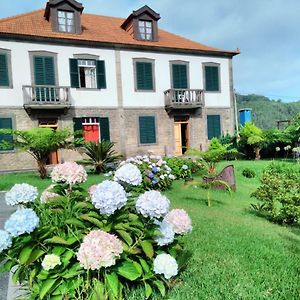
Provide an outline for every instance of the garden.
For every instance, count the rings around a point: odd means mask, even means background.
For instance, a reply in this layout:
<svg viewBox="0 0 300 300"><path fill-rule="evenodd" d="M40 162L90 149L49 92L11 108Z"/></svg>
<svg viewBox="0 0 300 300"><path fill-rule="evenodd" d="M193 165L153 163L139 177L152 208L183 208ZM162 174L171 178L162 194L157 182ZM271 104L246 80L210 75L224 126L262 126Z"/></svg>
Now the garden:
<svg viewBox="0 0 300 300"><path fill-rule="evenodd" d="M218 299L298 299L300 294L299 276L300 272L300 194L299 190L300 168L296 154L298 138L291 138L286 142L282 136L274 144L274 154L278 155L277 160L258 160L262 149L266 149L266 134L249 124L247 137L241 132L239 143L240 147L234 147L234 141L225 137L219 140L213 139L208 150L201 153L194 149L187 150L187 157L179 158L173 157L139 156L113 164L121 158L102 142L92 147L105 147L110 154L104 159L88 159L80 164L66 163L56 166L49 174L39 173L43 180L36 173L10 174L0 175L0 190L10 191L5 195L7 204L15 207L17 211L9 217L0 233L1 271L12 271L14 280L27 288L26 299ZM234 165L236 188L235 192L226 180L217 176L226 165ZM254 161L245 159L247 151L241 152L241 147L248 148L249 153L258 159ZM89 153L101 151L89 147ZM87 164L95 167L86 171ZM290 144L289 150L283 150Z"/></svg>

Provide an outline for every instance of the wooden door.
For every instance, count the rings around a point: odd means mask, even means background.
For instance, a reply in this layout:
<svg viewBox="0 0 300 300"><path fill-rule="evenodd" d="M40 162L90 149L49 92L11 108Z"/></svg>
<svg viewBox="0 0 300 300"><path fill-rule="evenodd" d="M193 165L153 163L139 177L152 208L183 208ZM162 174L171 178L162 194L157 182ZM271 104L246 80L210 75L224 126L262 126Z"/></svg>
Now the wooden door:
<svg viewBox="0 0 300 300"><path fill-rule="evenodd" d="M98 143L99 141L99 125L97 124L93 124L89 125L84 125L83 128L83 132L84 140L86 141Z"/></svg>
<svg viewBox="0 0 300 300"><path fill-rule="evenodd" d="M174 125L175 141L175 155L177 156L181 156L182 154L182 144L181 127L181 123L175 123Z"/></svg>

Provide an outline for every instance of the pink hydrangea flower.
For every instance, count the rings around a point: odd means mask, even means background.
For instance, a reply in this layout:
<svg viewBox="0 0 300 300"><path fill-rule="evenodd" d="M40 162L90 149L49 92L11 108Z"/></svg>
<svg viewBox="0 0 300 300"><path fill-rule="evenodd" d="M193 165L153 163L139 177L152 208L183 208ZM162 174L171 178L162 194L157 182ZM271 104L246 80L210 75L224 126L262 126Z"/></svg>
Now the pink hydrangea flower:
<svg viewBox="0 0 300 300"><path fill-rule="evenodd" d="M83 166L76 164L78 163L72 162L64 162L66 163L56 165L53 169L51 176L53 182L63 182L67 183L71 185L84 182L87 180L87 174Z"/></svg>
<svg viewBox="0 0 300 300"><path fill-rule="evenodd" d="M89 187L88 191L90 195L91 197L92 195L95 191L97 187L97 185L95 184L93 185L90 187Z"/></svg>
<svg viewBox="0 0 300 300"><path fill-rule="evenodd" d="M84 237L83 243L81 245L77 254L77 258L81 266L86 269L97 270L103 267L108 267L114 265L116 260L120 255L123 252L122 243L116 236L105 232L101 230L94 230Z"/></svg>
<svg viewBox="0 0 300 300"><path fill-rule="evenodd" d="M174 209L165 215L164 220L167 223L172 226L173 230L176 234L185 234L191 231L192 229L192 223L190 218L184 209Z"/></svg>
<svg viewBox="0 0 300 300"><path fill-rule="evenodd" d="M54 186L55 185L51 185L43 191L40 198L41 203L46 203L52 198L58 197L60 196L56 193L52 192L52 190Z"/></svg>

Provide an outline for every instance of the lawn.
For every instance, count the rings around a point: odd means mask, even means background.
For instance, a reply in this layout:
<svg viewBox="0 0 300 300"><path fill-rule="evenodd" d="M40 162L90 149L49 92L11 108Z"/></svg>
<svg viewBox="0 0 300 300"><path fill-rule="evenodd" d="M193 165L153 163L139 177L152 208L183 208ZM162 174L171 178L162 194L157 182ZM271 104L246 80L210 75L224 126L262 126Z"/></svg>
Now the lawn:
<svg viewBox="0 0 300 300"><path fill-rule="evenodd" d="M193 256L189 263L188 268L177 278L173 288L169 293L167 299L171 300L230 299L261 299L284 300L300 299L300 228L285 227L274 224L252 213L249 207L250 203L257 201L249 197L259 184L259 177L263 169L270 162L266 161L234 161L237 181L237 192L230 194L219 191L213 191L212 207L208 208L206 204L206 191L192 187L186 188L182 181L175 181L172 189L165 193L171 201L173 207L181 207L187 210L193 221L193 232L185 238L187 249L193 251ZM0 175L0 189L7 189L15 180L37 185L35 176L31 174ZM250 167L256 171L257 176L252 179L244 178L241 174L244 167ZM141 293L137 291L128 295L126 299L131 300L145 299ZM90 176L86 187L99 181L104 177ZM50 180L38 184L40 190L49 185ZM229 163L223 162L219 168ZM160 299L157 295L154 299Z"/></svg>

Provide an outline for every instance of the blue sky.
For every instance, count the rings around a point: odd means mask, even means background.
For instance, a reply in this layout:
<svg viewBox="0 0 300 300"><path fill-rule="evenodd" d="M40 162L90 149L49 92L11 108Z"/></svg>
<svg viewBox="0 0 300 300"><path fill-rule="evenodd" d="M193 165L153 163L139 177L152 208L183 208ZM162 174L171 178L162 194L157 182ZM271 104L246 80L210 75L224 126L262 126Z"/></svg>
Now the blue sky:
<svg viewBox="0 0 300 300"><path fill-rule="evenodd" d="M242 53L234 58L234 75L236 91L243 94L255 93L286 101L293 101L300 100L300 28L299 24L300 6L300 0L184 0L150 0L146 1L134 0L82 0L86 12L110 16L127 17L135 9L147 4L161 14L160 27L174 33L179 34L204 44L220 48L233 50L239 47ZM45 6L46 0L0 0L0 18L6 17L42 8Z"/></svg>

